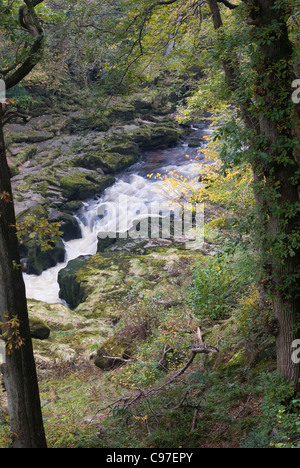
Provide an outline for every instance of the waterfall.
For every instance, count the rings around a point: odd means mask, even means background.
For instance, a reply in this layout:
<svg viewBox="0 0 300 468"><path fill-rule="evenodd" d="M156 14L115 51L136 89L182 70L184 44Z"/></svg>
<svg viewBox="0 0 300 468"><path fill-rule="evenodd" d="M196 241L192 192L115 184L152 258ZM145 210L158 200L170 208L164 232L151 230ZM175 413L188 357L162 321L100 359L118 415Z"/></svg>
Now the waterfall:
<svg viewBox="0 0 300 468"><path fill-rule="evenodd" d="M94 200L84 203L82 208L76 215L81 229L82 239L65 242L66 255L65 262L47 270L39 276L24 274L24 279L28 298L50 303L56 303L61 302L59 298L59 286L57 280L59 271L67 266L68 262L82 255L93 255L97 253L98 232L111 232L116 225L116 221L123 226L127 223L125 230L130 227L133 220L137 219L137 208L139 203L147 204L156 202L167 206L170 201L163 189L163 183L159 178L155 179L156 174L165 174L175 170L180 172L183 178L195 178L195 163L186 157L187 153L194 160L199 152L199 148L190 149L186 144L171 149L148 152L143 156L140 162L133 166L119 177L114 185L106 190L98 200ZM102 206L104 213L106 204L117 202L120 196L126 196L128 201L126 211L120 206L118 212L118 221L108 213L101 217L98 213ZM149 179L147 174L153 174L153 178Z"/></svg>

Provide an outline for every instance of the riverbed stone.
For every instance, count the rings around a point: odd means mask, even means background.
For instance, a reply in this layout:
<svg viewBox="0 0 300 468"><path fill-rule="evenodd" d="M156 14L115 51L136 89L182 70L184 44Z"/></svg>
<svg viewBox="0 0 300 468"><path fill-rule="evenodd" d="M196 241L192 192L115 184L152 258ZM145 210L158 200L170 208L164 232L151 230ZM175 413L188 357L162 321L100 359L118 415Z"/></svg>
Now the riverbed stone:
<svg viewBox="0 0 300 468"><path fill-rule="evenodd" d="M71 309L75 309L79 304L85 300L86 294L85 289L78 280L77 277L78 272L83 268L90 258L90 256L82 256L69 262L66 268L62 269L59 273L58 277L58 281L60 289L59 297L65 301Z"/></svg>
<svg viewBox="0 0 300 468"><path fill-rule="evenodd" d="M60 185L62 192L63 196L69 200L83 200L94 197L96 194L100 194L107 188L111 186L115 182L114 178L108 175L107 176L99 174L94 171L88 171L82 169L78 170L75 170L66 176L63 176L60 180Z"/></svg>
<svg viewBox="0 0 300 468"><path fill-rule="evenodd" d="M21 261L24 270L27 274L31 274L39 276L46 270L55 266L59 263L63 263L65 258L65 248L63 242L61 238L54 238L51 242L51 248L46 251L43 251L37 241L33 239L27 241L20 244L20 251Z"/></svg>
<svg viewBox="0 0 300 468"><path fill-rule="evenodd" d="M82 238L81 229L77 220L75 217L68 213L62 212L54 208L50 208L49 213L49 222L57 222L61 224L60 231L64 232L63 233L62 237L65 242L72 240L78 239Z"/></svg>

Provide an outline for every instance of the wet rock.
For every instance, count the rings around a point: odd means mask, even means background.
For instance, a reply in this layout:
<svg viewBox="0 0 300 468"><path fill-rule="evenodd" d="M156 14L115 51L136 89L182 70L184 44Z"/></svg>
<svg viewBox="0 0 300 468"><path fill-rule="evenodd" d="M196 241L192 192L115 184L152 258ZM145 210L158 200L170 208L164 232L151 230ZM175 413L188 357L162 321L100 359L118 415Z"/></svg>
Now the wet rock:
<svg viewBox="0 0 300 468"><path fill-rule="evenodd" d="M59 297L64 300L68 304L71 309L75 309L79 304L85 300L86 295L85 291L77 277L78 272L82 269L91 257L89 256L81 256L76 259L69 262L66 268L62 269L59 273L58 277L58 281L60 288Z"/></svg>
<svg viewBox="0 0 300 468"><path fill-rule="evenodd" d="M62 239L66 242L76 239L80 239L82 236L80 227L78 222L76 218L71 215L52 208L51 208L49 212L49 220L52 222L58 222L62 224L60 229L63 233Z"/></svg>
<svg viewBox="0 0 300 468"><path fill-rule="evenodd" d="M39 276L44 271L55 266L59 263L63 263L65 258L65 248L62 239L58 238L54 238L52 241L52 248L46 251L42 251L41 247L37 243L34 239L26 241L20 244L20 249L21 263L23 264L23 268L26 273L35 275Z"/></svg>

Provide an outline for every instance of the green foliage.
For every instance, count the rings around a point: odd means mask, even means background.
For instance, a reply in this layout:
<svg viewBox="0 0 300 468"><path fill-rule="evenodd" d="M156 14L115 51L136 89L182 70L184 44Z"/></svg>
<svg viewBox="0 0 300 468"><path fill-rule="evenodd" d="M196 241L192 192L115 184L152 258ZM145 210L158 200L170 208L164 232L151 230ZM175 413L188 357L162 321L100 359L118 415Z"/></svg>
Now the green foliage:
<svg viewBox="0 0 300 468"><path fill-rule="evenodd" d="M299 448L300 424L299 412L300 408L300 395L295 395L295 388L293 384L288 385L287 382L276 374L266 373L262 375L260 386L257 389L263 393L262 413L259 419L259 422L255 429L246 440L244 444L244 448Z"/></svg>
<svg viewBox="0 0 300 468"><path fill-rule="evenodd" d="M24 238L28 239L28 234L30 240L35 240L41 248L42 253L52 249L55 243L55 239L64 234L60 230L61 224L57 222L50 222L47 218L43 217L39 218L35 215L29 215L21 222L17 224L18 237L21 242Z"/></svg>
<svg viewBox="0 0 300 468"><path fill-rule="evenodd" d="M240 296L255 280L255 258L240 250L233 255L223 255L210 258L201 265L198 265L193 272L193 277L194 283L190 293L190 300L196 315L202 318L209 318L212 320L221 320L229 317L231 313L237 306Z"/></svg>
<svg viewBox="0 0 300 468"><path fill-rule="evenodd" d="M10 448L12 440L12 437L10 429L9 418L3 410L4 409L0 408L0 447L3 448Z"/></svg>

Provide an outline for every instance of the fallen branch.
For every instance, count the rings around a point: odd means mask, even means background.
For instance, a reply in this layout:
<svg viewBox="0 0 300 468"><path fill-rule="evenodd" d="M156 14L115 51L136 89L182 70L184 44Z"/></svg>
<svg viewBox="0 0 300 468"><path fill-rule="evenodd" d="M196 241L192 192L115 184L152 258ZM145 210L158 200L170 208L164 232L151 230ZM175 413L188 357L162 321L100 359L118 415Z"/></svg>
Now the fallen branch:
<svg viewBox="0 0 300 468"><path fill-rule="evenodd" d="M95 414L91 421L95 418L98 413L108 409L115 409L121 406L123 409L127 409L141 399L147 398L152 395L158 393L166 387L170 385L186 372L193 362L198 354L203 354L208 355L214 353L219 353L219 348L211 345L209 345L203 342L202 336L200 328L198 328L197 332L199 343L199 347L191 349L191 356L185 366L181 369L170 379L165 383L159 387L155 388L145 391L141 389L138 393L121 398L102 408Z"/></svg>
<svg viewBox="0 0 300 468"><path fill-rule="evenodd" d="M101 356L104 358L108 360L113 360L115 364L117 362L124 364L127 363L135 363L138 361L127 359L126 359L119 357L105 356Z"/></svg>

